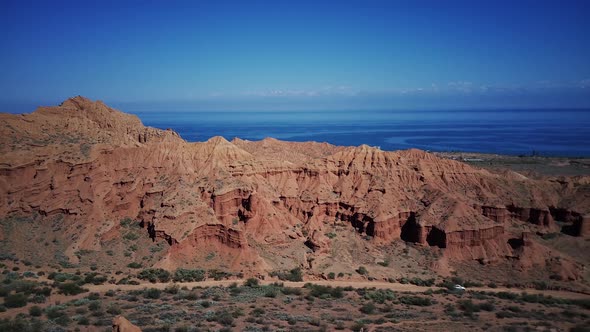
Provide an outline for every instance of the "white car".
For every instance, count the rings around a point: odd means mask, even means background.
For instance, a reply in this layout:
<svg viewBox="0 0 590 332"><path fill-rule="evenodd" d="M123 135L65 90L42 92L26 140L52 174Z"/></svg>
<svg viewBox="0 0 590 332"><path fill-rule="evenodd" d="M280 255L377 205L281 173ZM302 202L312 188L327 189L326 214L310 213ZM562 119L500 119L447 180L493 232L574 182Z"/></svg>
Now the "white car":
<svg viewBox="0 0 590 332"><path fill-rule="evenodd" d="M457 284L454 286L454 289L459 290L466 290L466 288L464 286Z"/></svg>

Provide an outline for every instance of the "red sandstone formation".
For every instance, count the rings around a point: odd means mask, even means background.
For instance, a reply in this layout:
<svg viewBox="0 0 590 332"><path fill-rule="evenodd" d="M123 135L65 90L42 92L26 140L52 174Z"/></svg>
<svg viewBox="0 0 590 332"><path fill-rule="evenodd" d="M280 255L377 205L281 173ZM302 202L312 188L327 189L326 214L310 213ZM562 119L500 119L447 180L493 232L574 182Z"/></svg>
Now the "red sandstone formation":
<svg viewBox="0 0 590 332"><path fill-rule="evenodd" d="M128 216L146 228L146 236L167 241L172 247L160 266L172 267L196 253L210 247L227 254L229 264L237 269L246 262L254 271L277 267L260 253L266 247L308 246L316 256L328 252L332 241L325 235L334 224L346 224L350 230L364 235L375 245L401 240L443 248L446 258L457 260L473 259L488 262L527 255L528 245L516 247L510 245L509 224L514 221L530 223L546 230L559 230L555 220L572 222L570 233L576 236L590 236L588 197L578 193L589 185L586 178L533 180L516 173L497 174L415 149L389 152L364 145L357 147L338 147L325 143L295 143L266 139L254 142L237 139L230 142L219 136L202 143L187 143L172 131L144 127L137 117L114 110L101 103L76 96L57 107L43 107L31 114L21 115L0 114L0 217L16 214L38 214L45 218L58 214L65 215L76 235L67 252L70 256L79 249L101 249L101 242L117 230L119 220Z"/></svg>

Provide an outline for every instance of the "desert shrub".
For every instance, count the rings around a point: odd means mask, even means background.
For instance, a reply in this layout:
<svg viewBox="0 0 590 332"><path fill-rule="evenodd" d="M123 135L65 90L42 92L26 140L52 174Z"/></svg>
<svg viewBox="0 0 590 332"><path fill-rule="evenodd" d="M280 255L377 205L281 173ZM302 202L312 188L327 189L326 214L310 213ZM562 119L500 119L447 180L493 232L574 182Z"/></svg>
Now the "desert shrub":
<svg viewBox="0 0 590 332"><path fill-rule="evenodd" d="M107 281L107 277L94 272L86 275L84 279L84 283L91 283L95 285L99 285L104 283Z"/></svg>
<svg viewBox="0 0 590 332"><path fill-rule="evenodd" d="M208 271L208 277L212 278L215 280L221 280L229 278L232 274L228 272L224 271L216 270L217 269L212 269Z"/></svg>
<svg viewBox="0 0 590 332"><path fill-rule="evenodd" d="M43 311L39 306L33 305L35 306L30 307L29 310L29 314L34 317L38 317L42 315Z"/></svg>
<svg viewBox="0 0 590 332"><path fill-rule="evenodd" d="M351 328L352 331L357 332L364 331L365 327L365 323L361 321L356 321Z"/></svg>
<svg viewBox="0 0 590 332"><path fill-rule="evenodd" d="M279 290L277 287L273 286L263 286L264 288L264 295L265 297L274 298L278 295L279 291Z"/></svg>
<svg viewBox="0 0 590 332"><path fill-rule="evenodd" d="M550 288L550 286L544 281L533 281L533 287L538 290L546 290Z"/></svg>
<svg viewBox="0 0 590 332"><path fill-rule="evenodd" d="M77 281L81 279L81 277L77 275L73 274L57 272L52 272L48 275L48 279L53 280L57 282L64 282L68 280L75 281Z"/></svg>
<svg viewBox="0 0 590 332"><path fill-rule="evenodd" d="M123 237L124 239L132 241L137 240L140 236L140 235L134 232L127 232Z"/></svg>
<svg viewBox="0 0 590 332"><path fill-rule="evenodd" d="M449 290L454 290L457 283L454 283L453 281L446 279L441 282L439 282L436 286L448 289Z"/></svg>
<svg viewBox="0 0 590 332"><path fill-rule="evenodd" d="M365 298L381 304L385 303L387 301L391 301L395 299L395 294L393 291L384 289L377 289L379 290L365 292L364 297Z"/></svg>
<svg viewBox="0 0 590 332"><path fill-rule="evenodd" d="M86 326L90 325L89 319L87 317L84 316L80 317L77 321L78 325L81 325Z"/></svg>
<svg viewBox="0 0 590 332"><path fill-rule="evenodd" d="M259 280L256 278L249 278L244 282L244 286L249 287L257 287L259 284Z"/></svg>
<svg viewBox="0 0 590 332"><path fill-rule="evenodd" d="M186 269L180 268L175 271L173 278L174 281L178 282L182 282L203 281L205 278L205 271L200 269Z"/></svg>
<svg viewBox="0 0 590 332"><path fill-rule="evenodd" d="M310 289L309 295L313 297L323 298L328 297L337 298L341 298L344 296L342 287L336 287L334 288L330 286L318 285L313 284L309 284L305 287Z"/></svg>
<svg viewBox="0 0 590 332"><path fill-rule="evenodd" d="M302 294L302 290L300 288L294 287L282 287L281 290L282 293L286 295L300 295Z"/></svg>
<svg viewBox="0 0 590 332"><path fill-rule="evenodd" d="M484 285L481 283L476 281L466 280L465 280L463 284L464 287L481 287Z"/></svg>
<svg viewBox="0 0 590 332"><path fill-rule="evenodd" d="M161 290L154 288L148 288L150 289L146 289L143 293L143 295L145 298L154 299L159 299L161 294Z"/></svg>
<svg viewBox="0 0 590 332"><path fill-rule="evenodd" d="M169 281L171 277L169 272L163 269L158 268L158 269L151 268L149 269L145 269L140 272L137 277L143 280L147 280L153 283L157 282L158 281L163 282L167 282Z"/></svg>
<svg viewBox="0 0 590 332"><path fill-rule="evenodd" d="M106 312L113 315L117 315L121 314L122 310L121 309L118 305L113 303L108 306Z"/></svg>
<svg viewBox="0 0 590 332"><path fill-rule="evenodd" d="M44 287L40 288L35 288L33 292L36 295L48 296L51 294L52 290L50 287Z"/></svg>
<svg viewBox="0 0 590 332"><path fill-rule="evenodd" d="M377 262L377 264L384 267L388 267L390 262L388 261L390 260L387 260L383 261Z"/></svg>
<svg viewBox="0 0 590 332"><path fill-rule="evenodd" d="M399 298L400 303L417 306L429 306L435 303L429 298L422 297L416 296L403 296Z"/></svg>
<svg viewBox="0 0 590 332"><path fill-rule="evenodd" d="M329 274L328 272L328 279L332 279L331 280L335 279L335 274L334 272L330 272Z"/></svg>
<svg viewBox="0 0 590 332"><path fill-rule="evenodd" d="M434 285L435 281L435 279L433 278L427 279L423 279L416 277L415 278L409 279L408 282L414 285L421 286L425 286L429 287Z"/></svg>
<svg viewBox="0 0 590 332"><path fill-rule="evenodd" d="M65 282L67 283L62 283L58 285L59 291L59 293L66 295L76 295L82 293L89 291L88 290L81 287L76 283L72 282Z"/></svg>
<svg viewBox="0 0 590 332"><path fill-rule="evenodd" d="M37 319L27 320L22 317L18 315L12 319L8 318L0 319L0 331L7 332L29 332L44 331L44 323Z"/></svg>
<svg viewBox="0 0 590 332"><path fill-rule="evenodd" d="M481 310L490 312L495 310L495 307L493 303L491 302L485 302L478 305Z"/></svg>
<svg viewBox="0 0 590 332"><path fill-rule="evenodd" d="M500 292L493 294L495 295L499 298L509 300L515 300L517 297L518 299L518 294L514 293L504 292Z"/></svg>
<svg viewBox="0 0 590 332"><path fill-rule="evenodd" d="M515 317L515 314L511 312L507 311L501 311L496 313L496 317L500 319L507 318Z"/></svg>
<svg viewBox="0 0 590 332"><path fill-rule="evenodd" d="M368 275L369 272L368 271L364 266L360 266L356 271L358 274L363 275Z"/></svg>
<svg viewBox="0 0 590 332"><path fill-rule="evenodd" d="M365 304L359 309L362 313L367 314L372 314L375 312L376 308L375 304L371 302L369 302Z"/></svg>
<svg viewBox="0 0 590 332"><path fill-rule="evenodd" d="M223 310L216 311L212 319L213 320L222 325L226 326L230 326L233 324L234 320L232 313L231 313L225 309L221 309Z"/></svg>
<svg viewBox="0 0 590 332"><path fill-rule="evenodd" d="M4 298L4 306L8 308L14 308L27 306L28 298L25 294L20 293L16 293L14 294L10 294Z"/></svg>
<svg viewBox="0 0 590 332"><path fill-rule="evenodd" d="M590 299L574 299L569 301L570 304L576 305L585 309L590 310Z"/></svg>
<svg viewBox="0 0 590 332"><path fill-rule="evenodd" d="M257 317L258 317L262 316L265 312L266 311L262 308L255 307L250 313L250 315Z"/></svg>
<svg viewBox="0 0 590 332"><path fill-rule="evenodd" d="M68 315L62 310L66 307L62 305L53 305L55 306L50 306L46 308L45 313L48 319L54 320L55 319L61 316Z"/></svg>
<svg viewBox="0 0 590 332"><path fill-rule="evenodd" d="M142 268L142 264L141 264L137 262L132 262L128 264L127 267L135 269Z"/></svg>
<svg viewBox="0 0 590 332"><path fill-rule="evenodd" d="M470 300L461 300L463 301L459 301L459 308L464 312L467 314L470 314L475 312L479 312L480 310L479 306L475 304Z"/></svg>
<svg viewBox="0 0 590 332"><path fill-rule="evenodd" d="M133 226L134 222L131 218L127 217L121 220L120 221L120 226L126 228L130 228L128 227Z"/></svg>
<svg viewBox="0 0 590 332"><path fill-rule="evenodd" d="M171 294L176 294L178 293L180 288L179 287L178 285L168 285L164 290L164 292Z"/></svg>
<svg viewBox="0 0 590 332"><path fill-rule="evenodd" d="M88 306L89 310L93 311L97 311L101 309L101 302L96 300L95 300L91 302L90 302Z"/></svg>
<svg viewBox="0 0 590 332"><path fill-rule="evenodd" d="M289 271L274 271L270 273L270 276L276 276L281 280L292 281L296 282L299 281L303 281L303 273L301 269L299 268L295 268Z"/></svg>
<svg viewBox="0 0 590 332"><path fill-rule="evenodd" d="M63 326L67 326L71 321L68 315L66 314L64 314L52 320L59 325Z"/></svg>

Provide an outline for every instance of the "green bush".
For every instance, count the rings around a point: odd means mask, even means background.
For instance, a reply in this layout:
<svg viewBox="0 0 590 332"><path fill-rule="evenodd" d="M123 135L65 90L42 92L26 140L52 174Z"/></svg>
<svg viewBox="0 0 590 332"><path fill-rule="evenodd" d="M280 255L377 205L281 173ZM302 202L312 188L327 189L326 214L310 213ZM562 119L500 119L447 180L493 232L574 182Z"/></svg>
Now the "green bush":
<svg viewBox="0 0 590 332"><path fill-rule="evenodd" d="M128 264L127 267L135 269L142 268L142 264L136 262L132 262Z"/></svg>
<svg viewBox="0 0 590 332"><path fill-rule="evenodd" d="M54 320L59 317L66 315L68 315L62 310L66 307L62 305L57 305L53 306L50 306L46 308L45 313L48 319Z"/></svg>
<svg viewBox="0 0 590 332"><path fill-rule="evenodd" d="M429 306L435 303L429 298L420 297L416 296L403 296L399 298L400 303L417 306Z"/></svg>
<svg viewBox="0 0 590 332"><path fill-rule="evenodd" d="M130 228L128 227L133 226L134 222L131 218L127 217L120 221L120 226L126 228Z"/></svg>
<svg viewBox="0 0 590 332"><path fill-rule="evenodd" d="M17 316L12 319L8 318L0 319L0 331L7 332L30 332L43 331L45 330L43 322L37 319L28 320L21 316Z"/></svg>
<svg viewBox="0 0 590 332"><path fill-rule="evenodd" d="M279 292L279 290L277 287L273 286L264 286L264 296L267 297L272 298L276 298Z"/></svg>
<svg viewBox="0 0 590 332"><path fill-rule="evenodd" d="M360 266L356 271L358 274L363 275L368 275L369 272L368 271L364 266Z"/></svg>
<svg viewBox="0 0 590 332"><path fill-rule="evenodd" d="M309 295L313 297L322 298L328 297L328 296L332 298L341 298L344 296L342 287L336 287L334 288L330 286L318 285L313 284L309 284L305 287L310 289L310 291Z"/></svg>
<svg viewBox="0 0 590 332"><path fill-rule="evenodd" d="M20 293L16 293L14 294L10 294L4 298L4 306L8 308L14 308L27 306L28 298L25 294Z"/></svg>
<svg viewBox="0 0 590 332"><path fill-rule="evenodd" d="M249 287L257 287L259 284L259 280L256 278L249 278L244 282L244 286Z"/></svg>
<svg viewBox="0 0 590 332"><path fill-rule="evenodd" d="M106 276L98 274L99 273L93 272L88 274L87 274L84 279L84 283L91 283L95 285L98 285L103 284L108 280Z"/></svg>
<svg viewBox="0 0 590 332"><path fill-rule="evenodd" d="M227 272L214 269L212 269L208 271L208 275L209 277L214 279L215 280L221 280L226 279L232 275L232 274Z"/></svg>
<svg viewBox="0 0 590 332"><path fill-rule="evenodd" d="M34 317L38 317L42 315L43 311L40 307L35 305L29 308L29 314Z"/></svg>
<svg viewBox="0 0 590 332"><path fill-rule="evenodd" d="M68 282L66 283L62 283L58 285L59 291L59 293L66 295L76 295L82 293L89 291L88 290L81 287L76 283L72 282Z"/></svg>
<svg viewBox="0 0 590 332"><path fill-rule="evenodd" d="M479 307L481 310L490 312L495 310L495 307L493 303L491 302L487 302L479 304Z"/></svg>
<svg viewBox="0 0 590 332"><path fill-rule="evenodd" d="M140 236L140 235L134 232L127 232L123 237L124 239L132 241L137 240Z"/></svg>
<svg viewBox="0 0 590 332"><path fill-rule="evenodd" d="M286 295L300 295L302 294L302 290L300 288L294 287L282 287L281 290L282 293Z"/></svg>
<svg viewBox="0 0 590 332"><path fill-rule="evenodd" d="M93 311L97 311L101 309L101 302L97 300L93 300L95 301L90 302L88 306L89 310Z"/></svg>
<svg viewBox="0 0 590 332"><path fill-rule="evenodd" d="M336 276L334 272L330 272L329 274L328 272L328 279L332 279L331 280L335 279Z"/></svg>
<svg viewBox="0 0 590 332"><path fill-rule="evenodd" d="M396 297L394 292L390 290L386 289L380 289L373 291L365 292L364 297L365 298L381 304L385 303L387 301L391 301L395 299Z"/></svg>
<svg viewBox="0 0 590 332"><path fill-rule="evenodd" d="M479 312L480 310L479 306L475 304L470 300L461 300L463 301L459 301L459 308L464 312L468 314L474 313L475 312Z"/></svg>
<svg viewBox="0 0 590 332"><path fill-rule="evenodd" d="M122 313L122 311L120 307L116 304L112 303L114 304L110 304L107 309L106 312L113 315L118 315Z"/></svg>
<svg viewBox="0 0 590 332"><path fill-rule="evenodd" d="M180 268L175 271L173 278L174 281L179 282L184 282L203 281L205 278L205 271L200 269L186 269Z"/></svg>
<svg viewBox="0 0 590 332"><path fill-rule="evenodd" d="M174 284L175 285L170 285L165 288L164 291L165 292L171 294L177 294L179 291L180 287L178 285Z"/></svg>
<svg viewBox="0 0 590 332"><path fill-rule="evenodd" d="M281 271L274 271L270 273L270 276L277 276L280 280L297 282L299 281L303 281L303 273L301 269L299 268L295 268L287 272Z"/></svg>
<svg viewBox="0 0 590 332"><path fill-rule="evenodd" d="M79 326L80 325L86 326L90 325L89 319L87 317L83 316L79 318L77 322Z"/></svg>
<svg viewBox="0 0 590 332"><path fill-rule="evenodd" d="M232 314L228 311L224 309L223 310L216 311L214 317L213 315L213 320L224 326L230 326L234 323L234 318Z"/></svg>
<svg viewBox="0 0 590 332"><path fill-rule="evenodd" d="M145 269L140 272L137 277L143 280L147 280L153 283L160 281L161 282L166 282L170 281L171 276L169 272L163 269L158 268L158 269L151 268L149 269Z"/></svg>
<svg viewBox="0 0 590 332"><path fill-rule="evenodd" d="M371 302L365 304L359 309L362 313L367 314L372 314L375 312L376 308L375 304L374 304Z"/></svg>
<svg viewBox="0 0 590 332"><path fill-rule="evenodd" d="M145 298L154 299L159 299L161 294L161 290L154 288L148 288L150 289L146 289L143 294Z"/></svg>

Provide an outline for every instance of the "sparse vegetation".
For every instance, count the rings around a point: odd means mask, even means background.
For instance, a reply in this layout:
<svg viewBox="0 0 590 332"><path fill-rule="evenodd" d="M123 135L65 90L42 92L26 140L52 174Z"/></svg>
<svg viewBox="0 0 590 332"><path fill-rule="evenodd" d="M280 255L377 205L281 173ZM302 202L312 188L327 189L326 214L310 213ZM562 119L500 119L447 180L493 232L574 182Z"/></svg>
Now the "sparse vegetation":
<svg viewBox="0 0 590 332"><path fill-rule="evenodd" d="M180 268L175 271L173 278L174 281L179 282L184 282L203 281L205 278L205 271L200 269L186 269Z"/></svg>
<svg viewBox="0 0 590 332"><path fill-rule="evenodd" d="M364 266L360 266L356 271L358 274L363 275L368 275L369 272L368 271Z"/></svg>
<svg viewBox="0 0 590 332"><path fill-rule="evenodd" d="M155 269L151 268L149 269L145 269L140 272L137 276L138 278L143 280L147 280L153 283L158 282L166 282L170 281L171 277L170 273L168 271L161 269Z"/></svg>
<svg viewBox="0 0 590 332"><path fill-rule="evenodd" d="M277 271L275 271L270 273L271 276L277 276L280 280L291 281L303 281L303 273L301 269L299 268L295 268L287 272Z"/></svg>

